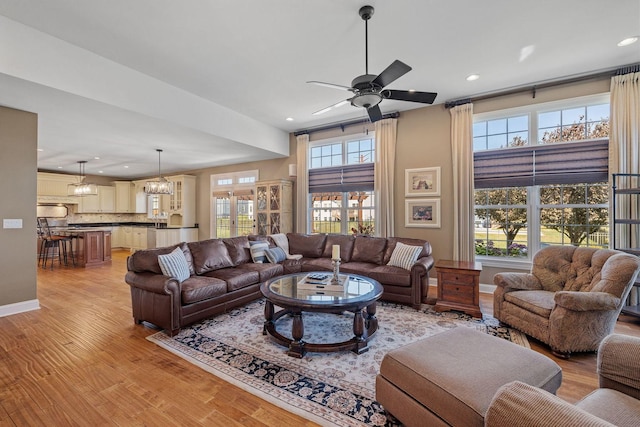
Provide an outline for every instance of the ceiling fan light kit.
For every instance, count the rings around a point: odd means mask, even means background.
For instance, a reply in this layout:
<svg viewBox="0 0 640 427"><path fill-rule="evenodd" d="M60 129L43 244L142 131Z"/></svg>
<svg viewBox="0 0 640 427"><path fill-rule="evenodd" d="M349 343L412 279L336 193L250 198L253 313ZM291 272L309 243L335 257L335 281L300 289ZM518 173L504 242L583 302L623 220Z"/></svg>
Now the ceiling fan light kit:
<svg viewBox="0 0 640 427"><path fill-rule="evenodd" d="M383 118L379 105L384 99L389 99L430 104L434 103L437 93L430 92L420 92L413 90L388 90L384 88L413 69L403 62L396 60L378 75L369 74L368 69L368 21L374 13L374 7L367 5L360 8L358 13L365 22L365 73L352 80L351 87L318 81L307 81L309 83L353 92L354 96L330 106L314 112L313 115L323 114L333 109L349 103L353 106L366 109L372 123Z"/></svg>

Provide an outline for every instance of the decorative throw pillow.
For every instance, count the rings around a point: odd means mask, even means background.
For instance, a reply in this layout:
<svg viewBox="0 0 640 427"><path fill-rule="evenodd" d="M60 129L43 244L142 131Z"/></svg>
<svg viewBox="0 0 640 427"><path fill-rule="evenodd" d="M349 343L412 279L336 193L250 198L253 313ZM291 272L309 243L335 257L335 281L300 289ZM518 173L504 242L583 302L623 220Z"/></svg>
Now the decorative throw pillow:
<svg viewBox="0 0 640 427"><path fill-rule="evenodd" d="M165 255L158 255L158 262L163 275L175 278L181 283L185 280L190 277L189 266L183 251L178 247L170 253Z"/></svg>
<svg viewBox="0 0 640 427"><path fill-rule="evenodd" d="M254 263L262 263L267 262L267 258L264 252L269 249L269 243L265 241L250 241L250 251L252 259Z"/></svg>
<svg viewBox="0 0 640 427"><path fill-rule="evenodd" d="M410 271L412 266L418 258L419 255L423 247L406 245L400 242L398 242L395 247L389 261L387 265L399 267Z"/></svg>
<svg viewBox="0 0 640 427"><path fill-rule="evenodd" d="M286 255L285 250L279 247L275 247L275 248L268 249L265 251L265 255L269 262L272 263L278 263L283 261L286 259Z"/></svg>

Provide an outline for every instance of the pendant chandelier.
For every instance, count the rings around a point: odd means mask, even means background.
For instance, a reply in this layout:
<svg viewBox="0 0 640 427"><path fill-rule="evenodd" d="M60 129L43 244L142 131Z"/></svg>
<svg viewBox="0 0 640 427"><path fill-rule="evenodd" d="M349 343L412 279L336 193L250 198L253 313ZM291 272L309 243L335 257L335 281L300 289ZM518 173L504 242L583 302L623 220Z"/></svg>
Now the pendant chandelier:
<svg viewBox="0 0 640 427"><path fill-rule="evenodd" d="M79 172L78 183L72 183L67 186L68 194L70 196L75 196L79 197L93 195L97 195L98 193L97 185L95 184L86 182L85 171L85 165L88 161L78 161L79 167Z"/></svg>
<svg viewBox="0 0 640 427"><path fill-rule="evenodd" d="M155 149L158 153L158 180L147 181L145 187L145 193L151 195L169 195L173 194L173 182L171 182L162 177L161 173L160 162L160 156L163 149Z"/></svg>

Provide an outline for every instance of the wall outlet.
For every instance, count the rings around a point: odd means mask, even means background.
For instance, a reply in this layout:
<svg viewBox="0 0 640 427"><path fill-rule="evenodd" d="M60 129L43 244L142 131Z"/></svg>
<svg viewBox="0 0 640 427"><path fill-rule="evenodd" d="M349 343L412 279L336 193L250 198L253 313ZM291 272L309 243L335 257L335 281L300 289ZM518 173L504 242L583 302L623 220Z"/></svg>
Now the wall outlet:
<svg viewBox="0 0 640 427"><path fill-rule="evenodd" d="M3 219L3 228L6 229L22 229L23 227L23 220L21 219Z"/></svg>

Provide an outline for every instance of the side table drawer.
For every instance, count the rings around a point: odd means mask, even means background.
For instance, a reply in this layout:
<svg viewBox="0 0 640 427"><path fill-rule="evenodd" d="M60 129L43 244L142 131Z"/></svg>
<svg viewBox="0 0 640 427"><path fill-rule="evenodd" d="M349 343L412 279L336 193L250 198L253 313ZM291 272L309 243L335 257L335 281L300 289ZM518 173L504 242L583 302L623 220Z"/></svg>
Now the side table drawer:
<svg viewBox="0 0 640 427"><path fill-rule="evenodd" d="M442 297L444 301L453 302L463 304L474 304L474 288L472 285L462 284L442 283Z"/></svg>
<svg viewBox="0 0 640 427"><path fill-rule="evenodd" d="M469 274L447 273L442 273L441 275L443 283L450 283L474 286L474 276Z"/></svg>

